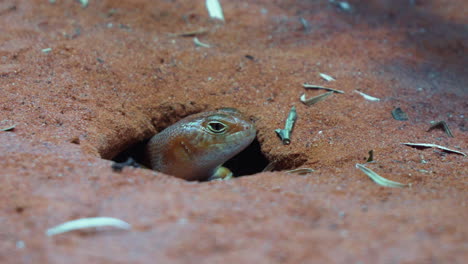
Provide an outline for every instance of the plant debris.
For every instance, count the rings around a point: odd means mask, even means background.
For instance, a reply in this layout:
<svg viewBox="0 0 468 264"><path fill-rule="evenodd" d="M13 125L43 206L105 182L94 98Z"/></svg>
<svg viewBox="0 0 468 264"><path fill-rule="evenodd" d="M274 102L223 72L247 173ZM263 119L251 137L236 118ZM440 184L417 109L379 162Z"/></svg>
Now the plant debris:
<svg viewBox="0 0 468 264"><path fill-rule="evenodd" d="M299 20L303 27L305 33L306 32L310 32L311 28L310 24L305 18L301 17L300 16Z"/></svg>
<svg viewBox="0 0 468 264"><path fill-rule="evenodd" d="M209 15L212 19L220 19L218 20L224 21L224 17L223 12L221 5L218 0L206 0L206 7L208 11Z"/></svg>
<svg viewBox="0 0 468 264"><path fill-rule="evenodd" d="M93 217L91 218L82 218L66 222L51 228L46 231L46 236L53 236L59 234L76 230L91 228L102 227L107 226L122 229L127 229L125 230L131 229L131 225L126 222L119 219L114 218L110 217Z"/></svg>
<svg viewBox="0 0 468 264"><path fill-rule="evenodd" d="M447 148L439 145L426 143L402 143L402 144L413 147L420 148L436 148L440 149L444 151L455 153L460 155L467 156L467 154L463 153L463 152Z"/></svg>
<svg viewBox="0 0 468 264"><path fill-rule="evenodd" d="M366 163L372 162L373 160L373 152L374 154L373 150L371 150L367 153L369 153L369 156L367 160L366 159Z"/></svg>
<svg viewBox="0 0 468 264"><path fill-rule="evenodd" d="M431 122L432 125L430 127L427 131L428 132L434 129L439 128L443 129L448 136L450 137L454 137L446 122L444 121L440 121L436 122Z"/></svg>
<svg viewBox="0 0 468 264"><path fill-rule="evenodd" d="M328 82L335 81L337 80L331 76L327 74L321 73L319 73L320 77L321 77Z"/></svg>
<svg viewBox="0 0 468 264"><path fill-rule="evenodd" d="M12 126L4 128L1 128L0 131L10 131L15 130L13 129L17 126L16 125L12 125Z"/></svg>
<svg viewBox="0 0 468 264"><path fill-rule="evenodd" d="M81 4L83 8L87 7L89 3L89 1L87 0L79 0L79 1Z"/></svg>
<svg viewBox="0 0 468 264"><path fill-rule="evenodd" d="M292 106L292 107L286 120L284 129L276 129L275 131L281 139L284 145L286 145L290 144L290 138L295 122L297 119L297 114L295 106Z"/></svg>
<svg viewBox="0 0 468 264"><path fill-rule="evenodd" d="M206 28L201 28L201 29L190 31L178 33L175 33L169 34L169 36L174 37L192 37L194 36L206 34L208 31L208 29Z"/></svg>
<svg viewBox="0 0 468 264"><path fill-rule="evenodd" d="M396 107L398 108L393 109L391 113L394 119L400 121L406 121L408 120L408 116L400 107Z"/></svg>
<svg viewBox="0 0 468 264"><path fill-rule="evenodd" d="M342 10L347 12L351 12L352 10L351 6L348 2L344 1L329 0L330 3L335 5Z"/></svg>
<svg viewBox="0 0 468 264"><path fill-rule="evenodd" d="M306 89L322 89L335 92L338 93L344 94L346 92L339 90L335 89L321 86L317 85L304 83L303 86Z"/></svg>
<svg viewBox="0 0 468 264"><path fill-rule="evenodd" d="M325 99L334 93L333 91L330 91L314 97L307 99L306 98L305 94L304 94L300 97L300 101L305 104L305 105L310 106L319 102Z"/></svg>
<svg viewBox="0 0 468 264"><path fill-rule="evenodd" d="M302 175L308 174L314 172L314 170L310 168L297 168L299 169L294 169L286 171L286 173L288 173Z"/></svg>
<svg viewBox="0 0 468 264"><path fill-rule="evenodd" d="M379 185L386 187L401 188L411 186L411 184L404 184L397 182L389 180L379 175L370 169L361 164L356 164L355 166L362 171L375 182Z"/></svg>
<svg viewBox="0 0 468 264"><path fill-rule="evenodd" d="M113 162L111 166L112 170L116 172L120 172L124 169L122 168L128 167L141 168L143 167L132 158L130 157L124 162Z"/></svg>
<svg viewBox="0 0 468 264"><path fill-rule="evenodd" d="M195 36L193 40L196 46L198 46L208 48L212 47L208 44L200 42L198 38L196 37Z"/></svg>
<svg viewBox="0 0 468 264"><path fill-rule="evenodd" d="M11 126L3 128L0 128L0 131L6 131L4 132L9 131L13 131L11 130L15 129L16 125L11 125Z"/></svg>
<svg viewBox="0 0 468 264"><path fill-rule="evenodd" d="M16 124L14 124L12 120L2 120L4 121L0 121L0 131L10 131L14 130L15 126L16 128Z"/></svg>
<svg viewBox="0 0 468 264"><path fill-rule="evenodd" d="M380 99L366 94L362 92L356 90L354 91L364 97L364 99L368 100L369 101L380 101Z"/></svg>

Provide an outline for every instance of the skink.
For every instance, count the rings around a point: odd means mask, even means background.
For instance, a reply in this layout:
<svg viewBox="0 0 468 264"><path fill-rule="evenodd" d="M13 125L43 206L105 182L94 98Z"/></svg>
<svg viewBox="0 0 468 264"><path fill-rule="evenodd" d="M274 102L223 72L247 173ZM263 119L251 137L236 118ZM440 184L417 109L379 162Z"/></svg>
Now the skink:
<svg viewBox="0 0 468 264"><path fill-rule="evenodd" d="M224 108L214 111L204 112L189 116L168 127L151 138L146 147L146 154L153 170L161 172L191 181L200 181L212 179L224 179L231 178L232 174L229 169L222 167L222 164L249 146L256 136L256 129L252 121L237 110L233 108Z"/></svg>

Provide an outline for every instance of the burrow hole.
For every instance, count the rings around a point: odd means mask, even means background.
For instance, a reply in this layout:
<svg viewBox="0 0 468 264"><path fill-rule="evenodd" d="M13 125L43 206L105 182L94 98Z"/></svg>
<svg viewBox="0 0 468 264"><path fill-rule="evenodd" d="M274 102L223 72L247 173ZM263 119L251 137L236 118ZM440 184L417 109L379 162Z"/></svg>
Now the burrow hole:
<svg viewBox="0 0 468 264"><path fill-rule="evenodd" d="M256 174L263 171L268 165L269 170L278 171L292 169L302 165L306 160L303 155L293 154L289 154L278 156L265 155L261 149L261 145L257 138L255 138L251 145L222 165L232 171L235 177L239 177ZM151 136L143 140L135 143L120 152L111 159L113 161L120 164L125 163L130 158L149 169L150 167L144 155L146 145L152 136ZM184 112L186 111L173 111L174 107L164 108L166 114L161 114L153 122L157 130L160 131L188 115L203 111L203 110ZM130 139L126 142L135 142Z"/></svg>

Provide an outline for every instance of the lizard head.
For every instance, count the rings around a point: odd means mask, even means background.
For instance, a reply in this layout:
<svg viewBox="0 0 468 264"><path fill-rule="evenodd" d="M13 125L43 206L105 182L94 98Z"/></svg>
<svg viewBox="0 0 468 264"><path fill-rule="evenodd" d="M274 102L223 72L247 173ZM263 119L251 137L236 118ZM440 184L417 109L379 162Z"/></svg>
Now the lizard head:
<svg viewBox="0 0 468 264"><path fill-rule="evenodd" d="M256 135L256 129L254 124L249 118L245 116L237 110L232 108L223 108L215 111L201 113L193 116L189 122L186 122L187 129L191 131L191 136L188 143L192 146L194 157L192 157L208 164L213 162L221 164L236 155L252 143Z"/></svg>
<svg viewBox="0 0 468 264"><path fill-rule="evenodd" d="M181 120L157 134L149 141L147 148L147 154L153 169L188 180L203 180L213 175L217 169L228 160L243 150L252 143L256 135L256 129L253 122L248 118L235 109L229 108L224 108L214 111L205 112L189 116Z"/></svg>

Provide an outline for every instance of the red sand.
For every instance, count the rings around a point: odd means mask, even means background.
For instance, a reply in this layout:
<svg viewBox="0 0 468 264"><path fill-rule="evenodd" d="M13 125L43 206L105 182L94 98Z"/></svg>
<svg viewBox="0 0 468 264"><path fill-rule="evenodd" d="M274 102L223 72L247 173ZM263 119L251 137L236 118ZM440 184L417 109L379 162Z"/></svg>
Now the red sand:
<svg viewBox="0 0 468 264"><path fill-rule="evenodd" d="M162 1L139 0L103 1L91 0L87 8L72 0L59 0L54 5L45 0L25 1L0 2L0 120L11 120L16 126L13 131L0 132L0 263L466 263L468 257L468 158L434 149L416 149L400 144L404 142L432 143L467 152L468 66L468 2L443 0L425 1L350 1L352 10L346 11L326 1L222 1L226 23L209 20L203 1ZM110 158L186 115L219 107L234 107L255 117L261 150L268 159L278 161L278 168L310 167L316 171L303 176L279 172L261 173L224 182L193 183L144 169L126 168L120 173L112 171ZM113 230L77 231L50 237L44 234L48 228L74 218L108 216L125 220L134 227L129 231ZM374 150L375 163L367 165L387 179L412 184L411 188L396 189L378 186L354 166L364 162L369 150ZM303 92L310 98L323 92L302 89L304 81L346 91L307 108L298 100ZM282 127L291 105L296 105L299 117L294 130L291 145L283 146L273 130ZM195 47L193 38L172 35L202 29L209 31L197 38L211 48ZM446 121L455 137L451 138L438 129L427 132L431 121ZM401 107L410 116L408 121L393 120L390 110ZM378 103L367 101L353 90L358 90L381 99ZM319 77L320 71L337 79L328 83ZM309 23L305 28L301 18Z"/></svg>

